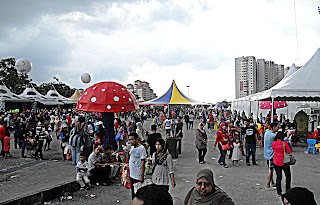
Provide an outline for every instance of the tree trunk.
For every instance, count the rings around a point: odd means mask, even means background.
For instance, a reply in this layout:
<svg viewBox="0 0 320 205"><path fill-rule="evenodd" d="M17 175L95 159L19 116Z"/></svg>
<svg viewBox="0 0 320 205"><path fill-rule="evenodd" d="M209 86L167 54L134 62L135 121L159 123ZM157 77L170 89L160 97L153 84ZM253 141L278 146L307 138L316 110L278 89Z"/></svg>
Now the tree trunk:
<svg viewBox="0 0 320 205"><path fill-rule="evenodd" d="M109 113L104 112L103 114L102 112L102 120L105 127L105 131L106 131L104 138L104 147L108 146L106 145L111 145L114 151L116 151L118 148L115 138L115 133L114 122L115 118L114 117L114 113L112 112L107 112Z"/></svg>

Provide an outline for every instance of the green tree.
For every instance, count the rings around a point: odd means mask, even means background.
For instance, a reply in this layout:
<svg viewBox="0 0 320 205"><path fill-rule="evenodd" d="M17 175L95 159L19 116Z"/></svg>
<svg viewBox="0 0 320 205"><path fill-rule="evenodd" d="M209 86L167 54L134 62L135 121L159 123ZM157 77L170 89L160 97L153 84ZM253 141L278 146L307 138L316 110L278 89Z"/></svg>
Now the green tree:
<svg viewBox="0 0 320 205"><path fill-rule="evenodd" d="M0 80L2 80L5 84L13 93L20 94L23 92L27 85L29 83L33 80L31 78L30 80L27 74L18 73L14 66L15 66L15 58L8 58L6 59L1 59L0 64Z"/></svg>
<svg viewBox="0 0 320 205"><path fill-rule="evenodd" d="M68 97L72 96L75 91L75 89L71 89L70 86L62 82L57 83L53 82L48 82L50 83L43 83L40 85L36 87L35 87L38 91L39 92L44 95L52 88L52 84L54 86L58 93L62 95L63 96L68 98Z"/></svg>

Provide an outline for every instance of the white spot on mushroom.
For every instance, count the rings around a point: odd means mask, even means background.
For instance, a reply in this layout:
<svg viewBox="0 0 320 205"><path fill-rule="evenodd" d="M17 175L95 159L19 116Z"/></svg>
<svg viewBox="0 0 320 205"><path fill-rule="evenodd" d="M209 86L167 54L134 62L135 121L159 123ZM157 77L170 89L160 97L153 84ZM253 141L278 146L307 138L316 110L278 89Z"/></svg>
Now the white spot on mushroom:
<svg viewBox="0 0 320 205"><path fill-rule="evenodd" d="M121 108L124 109L124 107Z"/></svg>
<svg viewBox="0 0 320 205"><path fill-rule="evenodd" d="M118 87L118 85L115 86Z"/></svg>
<svg viewBox="0 0 320 205"><path fill-rule="evenodd" d="M82 108L82 104L79 104L79 108Z"/></svg>
<svg viewBox="0 0 320 205"><path fill-rule="evenodd" d="M84 95L87 95L88 93L89 92L85 92Z"/></svg>
<svg viewBox="0 0 320 205"><path fill-rule="evenodd" d="M132 101L130 97L129 99L130 103Z"/></svg>
<svg viewBox="0 0 320 205"><path fill-rule="evenodd" d="M95 87L92 89L95 90L97 88Z"/></svg>
<svg viewBox="0 0 320 205"><path fill-rule="evenodd" d="M115 89L112 91L117 91Z"/></svg>
<svg viewBox="0 0 320 205"><path fill-rule="evenodd" d="M115 96L114 99L114 101L119 101L119 97Z"/></svg>
<svg viewBox="0 0 320 205"><path fill-rule="evenodd" d="M107 109L111 109L111 105L107 105Z"/></svg>
<svg viewBox="0 0 320 205"><path fill-rule="evenodd" d="M120 89L124 90L126 89L122 88Z"/></svg>
<svg viewBox="0 0 320 205"><path fill-rule="evenodd" d="M95 102L97 100L96 97L92 97L91 100L91 102Z"/></svg>
<svg viewBox="0 0 320 205"><path fill-rule="evenodd" d="M105 91L105 89L100 90L103 91Z"/></svg>
<svg viewBox="0 0 320 205"><path fill-rule="evenodd" d="M125 96L122 97L125 98Z"/></svg>

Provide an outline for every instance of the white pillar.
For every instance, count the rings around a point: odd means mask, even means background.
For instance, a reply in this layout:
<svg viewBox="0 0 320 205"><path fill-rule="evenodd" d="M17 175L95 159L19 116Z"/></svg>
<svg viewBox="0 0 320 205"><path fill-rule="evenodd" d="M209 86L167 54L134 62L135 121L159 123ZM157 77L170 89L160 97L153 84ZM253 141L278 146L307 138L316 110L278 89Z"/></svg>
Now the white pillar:
<svg viewBox="0 0 320 205"><path fill-rule="evenodd" d="M272 109L271 114L272 112L271 117L271 122L273 122L274 114L274 98L272 98Z"/></svg>

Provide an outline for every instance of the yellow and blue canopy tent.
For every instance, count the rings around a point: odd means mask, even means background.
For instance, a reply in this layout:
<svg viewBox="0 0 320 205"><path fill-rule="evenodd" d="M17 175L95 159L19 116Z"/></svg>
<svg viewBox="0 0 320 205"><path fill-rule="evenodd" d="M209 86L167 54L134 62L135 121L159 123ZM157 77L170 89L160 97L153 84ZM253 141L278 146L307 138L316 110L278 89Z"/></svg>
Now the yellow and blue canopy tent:
<svg viewBox="0 0 320 205"><path fill-rule="evenodd" d="M189 104L193 105L198 104L203 104L190 98L184 95L178 88L174 80L173 81L170 87L167 92L162 95L161 96L146 102L140 103L140 105L156 105L160 106L173 105L178 105Z"/></svg>

